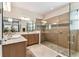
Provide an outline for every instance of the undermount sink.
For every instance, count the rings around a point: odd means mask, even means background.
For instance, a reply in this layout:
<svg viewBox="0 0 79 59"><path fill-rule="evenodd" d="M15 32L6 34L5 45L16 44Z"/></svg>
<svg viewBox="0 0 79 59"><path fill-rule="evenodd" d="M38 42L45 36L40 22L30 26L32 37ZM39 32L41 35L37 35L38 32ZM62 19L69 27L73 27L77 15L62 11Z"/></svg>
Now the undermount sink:
<svg viewBox="0 0 79 59"><path fill-rule="evenodd" d="M14 39L18 39L22 36L20 35L15 35L17 34L13 35L10 37L5 36L5 38L3 40L4 43L7 41Z"/></svg>
<svg viewBox="0 0 79 59"><path fill-rule="evenodd" d="M22 36L20 35L12 35L11 39L12 38L13 39L20 38Z"/></svg>

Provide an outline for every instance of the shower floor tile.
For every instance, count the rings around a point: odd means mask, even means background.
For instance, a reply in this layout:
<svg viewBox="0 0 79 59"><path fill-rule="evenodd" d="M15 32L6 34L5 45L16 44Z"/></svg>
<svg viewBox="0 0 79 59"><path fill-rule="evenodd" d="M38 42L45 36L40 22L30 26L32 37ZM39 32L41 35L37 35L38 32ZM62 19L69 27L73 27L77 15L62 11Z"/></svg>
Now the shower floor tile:
<svg viewBox="0 0 79 59"><path fill-rule="evenodd" d="M52 49L53 50L54 50L66 56L69 56L69 49L64 48L52 43L48 41L44 41L43 43L42 41L42 44Z"/></svg>

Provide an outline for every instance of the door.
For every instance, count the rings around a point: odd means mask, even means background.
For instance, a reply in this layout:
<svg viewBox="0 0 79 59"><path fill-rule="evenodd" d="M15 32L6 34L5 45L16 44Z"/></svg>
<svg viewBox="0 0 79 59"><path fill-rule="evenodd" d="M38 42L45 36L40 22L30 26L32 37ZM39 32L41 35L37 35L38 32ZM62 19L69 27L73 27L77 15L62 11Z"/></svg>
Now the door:
<svg viewBox="0 0 79 59"><path fill-rule="evenodd" d="M79 56L79 5L78 7L79 3L71 3L70 6L70 56L77 57Z"/></svg>

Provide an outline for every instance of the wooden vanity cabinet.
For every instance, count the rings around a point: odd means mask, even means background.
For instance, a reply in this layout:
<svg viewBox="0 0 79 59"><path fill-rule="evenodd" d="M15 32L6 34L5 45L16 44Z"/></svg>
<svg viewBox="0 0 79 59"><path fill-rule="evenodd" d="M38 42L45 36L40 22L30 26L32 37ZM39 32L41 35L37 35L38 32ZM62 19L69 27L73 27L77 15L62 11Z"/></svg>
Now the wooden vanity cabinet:
<svg viewBox="0 0 79 59"><path fill-rule="evenodd" d="M22 35L27 39L27 45L29 46L34 44L39 43L39 34L24 34L26 35Z"/></svg>
<svg viewBox="0 0 79 59"><path fill-rule="evenodd" d="M26 46L26 41L22 42L16 43L5 45L3 45L2 48L3 49L2 52L2 56L5 57L25 57L26 55L26 48L27 44Z"/></svg>
<svg viewBox="0 0 79 59"><path fill-rule="evenodd" d="M39 35L37 34L32 34L28 35L28 45L30 45L35 44L39 42Z"/></svg>

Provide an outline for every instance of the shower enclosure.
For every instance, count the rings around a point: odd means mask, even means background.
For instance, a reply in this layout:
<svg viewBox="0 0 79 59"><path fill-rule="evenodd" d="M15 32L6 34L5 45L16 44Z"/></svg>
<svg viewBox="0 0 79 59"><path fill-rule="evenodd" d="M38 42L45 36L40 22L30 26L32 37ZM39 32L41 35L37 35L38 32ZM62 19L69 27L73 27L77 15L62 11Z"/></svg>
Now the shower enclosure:
<svg viewBox="0 0 79 59"><path fill-rule="evenodd" d="M69 56L69 13L65 13L65 14L60 15L47 20L47 24L46 25L45 24L46 28L44 26L44 30L45 29L43 33L45 34L41 36L45 37L41 39L45 41L43 41L43 43L44 45L50 48L55 51L57 51L57 52L62 54L66 56ZM50 21L49 22L49 20L50 20ZM46 40L44 40L44 39L45 39Z"/></svg>
<svg viewBox="0 0 79 59"><path fill-rule="evenodd" d="M43 43L43 44L56 51L64 55L72 57L73 56L74 57L78 57L79 55L79 3L73 2L75 3L69 3L68 7L69 5L69 12L67 13L65 13L61 15L53 17L47 20L46 20L48 24L47 28L48 26L48 29L45 28L43 38L44 36L45 41L50 42L48 43ZM50 43L52 44L49 44Z"/></svg>
<svg viewBox="0 0 79 59"><path fill-rule="evenodd" d="M75 2L76 3L71 3L70 6L70 56L78 57L79 55L79 3Z"/></svg>

